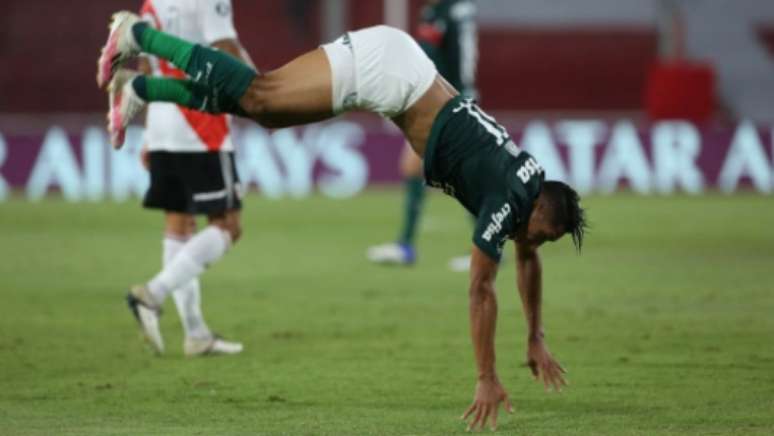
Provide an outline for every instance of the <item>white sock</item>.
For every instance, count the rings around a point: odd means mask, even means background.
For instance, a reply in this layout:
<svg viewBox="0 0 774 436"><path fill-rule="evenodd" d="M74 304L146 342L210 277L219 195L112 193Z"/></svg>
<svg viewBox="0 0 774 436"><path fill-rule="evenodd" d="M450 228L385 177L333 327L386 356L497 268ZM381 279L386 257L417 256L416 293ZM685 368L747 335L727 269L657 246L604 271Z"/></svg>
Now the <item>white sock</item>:
<svg viewBox="0 0 774 436"><path fill-rule="evenodd" d="M199 338L208 338L211 334L209 328L204 320L201 308L201 296L199 279L197 277L173 291L172 295L180 317L186 337ZM163 266L167 266L185 244L187 240L182 240L178 238L168 236L163 239Z"/></svg>
<svg viewBox="0 0 774 436"><path fill-rule="evenodd" d="M230 246L231 240L229 233L215 226L209 226L195 235L182 246L168 264L153 278L148 283L148 288L156 303L161 305L169 293L196 278L203 272L205 268L222 257Z"/></svg>

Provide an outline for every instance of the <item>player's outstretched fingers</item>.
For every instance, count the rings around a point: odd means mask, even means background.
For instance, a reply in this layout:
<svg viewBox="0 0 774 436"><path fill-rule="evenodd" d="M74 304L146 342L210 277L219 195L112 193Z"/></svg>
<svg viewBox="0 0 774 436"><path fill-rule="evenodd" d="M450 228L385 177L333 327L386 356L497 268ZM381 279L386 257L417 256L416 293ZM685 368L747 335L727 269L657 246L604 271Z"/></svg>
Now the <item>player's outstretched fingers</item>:
<svg viewBox="0 0 774 436"><path fill-rule="evenodd" d="M538 380L539 376L538 366L536 362L532 360L527 361L527 365L530 369L535 380Z"/></svg>
<svg viewBox="0 0 774 436"><path fill-rule="evenodd" d="M514 413L514 409L512 405L508 396L506 395L504 399L504 403L505 409L508 413L512 414Z"/></svg>
<svg viewBox="0 0 774 436"><path fill-rule="evenodd" d="M499 405L497 405L494 409L492 413L492 422L491 429L492 431L496 431L497 425L497 421L499 410Z"/></svg>
<svg viewBox="0 0 774 436"><path fill-rule="evenodd" d="M475 430L476 427L481 419L483 411L484 406L480 405L477 405L476 409L476 413L474 418L469 424L467 427L467 431Z"/></svg>
<svg viewBox="0 0 774 436"><path fill-rule="evenodd" d="M488 419L492 411L492 406L487 404L483 408L482 418L479 424L479 430L484 430Z"/></svg>
<svg viewBox="0 0 774 436"><path fill-rule="evenodd" d="M563 375L565 372L561 366L557 364L557 370L556 375L558 380L560 384L560 388L562 387L566 387L567 383Z"/></svg>
<svg viewBox="0 0 774 436"><path fill-rule="evenodd" d="M563 369L558 363L554 362L552 366L554 386L557 391L560 392L563 386L566 386L566 382L563 376Z"/></svg>
<svg viewBox="0 0 774 436"><path fill-rule="evenodd" d="M551 383L553 387L556 392L561 392L561 388L562 378L560 373L557 367L553 366L552 366L550 372L551 370Z"/></svg>
<svg viewBox="0 0 774 436"><path fill-rule="evenodd" d="M474 402L464 413L461 417L460 419L463 420L467 420L467 419L474 410L475 412L476 407L476 403Z"/></svg>
<svg viewBox="0 0 774 436"><path fill-rule="evenodd" d="M553 375L552 370L550 364L546 364L541 370L543 377L544 384L546 393L551 391L553 384Z"/></svg>

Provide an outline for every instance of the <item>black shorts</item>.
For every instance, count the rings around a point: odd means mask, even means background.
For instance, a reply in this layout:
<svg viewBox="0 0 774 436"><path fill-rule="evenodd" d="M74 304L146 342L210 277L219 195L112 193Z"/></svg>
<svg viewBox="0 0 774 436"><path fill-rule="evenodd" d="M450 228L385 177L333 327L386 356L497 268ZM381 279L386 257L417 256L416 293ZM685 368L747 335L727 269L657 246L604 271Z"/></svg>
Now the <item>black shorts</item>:
<svg viewBox="0 0 774 436"><path fill-rule="evenodd" d="M143 203L143 207L192 214L220 214L227 211L241 209L241 189L237 175L233 152L178 152L154 151L149 153L150 175L151 182Z"/></svg>

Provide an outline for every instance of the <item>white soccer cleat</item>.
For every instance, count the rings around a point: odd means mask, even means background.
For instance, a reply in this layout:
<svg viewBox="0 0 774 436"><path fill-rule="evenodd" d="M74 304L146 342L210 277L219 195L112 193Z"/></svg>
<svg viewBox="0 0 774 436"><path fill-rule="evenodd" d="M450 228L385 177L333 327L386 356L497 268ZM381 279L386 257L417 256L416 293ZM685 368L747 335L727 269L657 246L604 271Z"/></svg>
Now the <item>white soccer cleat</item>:
<svg viewBox="0 0 774 436"><path fill-rule="evenodd" d="M186 356L191 357L209 355L229 355L238 354L243 351L243 345L238 342L233 342L227 341L215 335L208 338L201 339L185 337L184 345L184 352Z"/></svg>
<svg viewBox="0 0 774 436"><path fill-rule="evenodd" d="M127 302L129 307L139 324L144 336L158 354L164 353L164 344L159 325L159 318L161 314L161 309L154 301L147 288L142 285L138 285L131 288L127 296Z"/></svg>
<svg viewBox="0 0 774 436"><path fill-rule="evenodd" d="M107 42L103 47L98 62L97 83L100 88L104 88L111 80L115 72L125 63L140 53L140 48L138 44L135 40L132 31L132 26L141 20L139 16L129 11L122 11L113 14L109 27L110 31Z"/></svg>
<svg viewBox="0 0 774 436"><path fill-rule="evenodd" d="M130 121L145 108L146 102L137 95L132 84L133 79L140 74L129 70L119 69L115 74L108 87L109 97L108 128L111 143L114 149L119 149L123 146L125 139L126 129Z"/></svg>
<svg viewBox="0 0 774 436"><path fill-rule="evenodd" d="M465 255L463 256L458 256L451 259L448 264L449 269L454 272L465 272L469 271L471 262L471 255Z"/></svg>
<svg viewBox="0 0 774 436"><path fill-rule="evenodd" d="M413 246L397 243L388 243L368 248L367 253L367 257L370 261L378 264L393 265L412 265L416 260L416 254Z"/></svg>

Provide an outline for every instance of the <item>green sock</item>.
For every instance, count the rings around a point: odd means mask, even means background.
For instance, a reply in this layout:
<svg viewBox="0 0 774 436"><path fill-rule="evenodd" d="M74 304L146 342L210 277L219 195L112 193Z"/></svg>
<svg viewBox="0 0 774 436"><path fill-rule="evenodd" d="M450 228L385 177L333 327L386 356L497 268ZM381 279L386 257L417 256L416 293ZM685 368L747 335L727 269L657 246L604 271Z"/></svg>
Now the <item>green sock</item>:
<svg viewBox="0 0 774 436"><path fill-rule="evenodd" d="M205 89L201 86L194 83L189 80L158 77L142 76L138 76L133 80L132 85L135 91L139 97L148 102L169 102L174 103L194 109L206 111L205 103L207 94Z"/></svg>
<svg viewBox="0 0 774 436"><path fill-rule="evenodd" d="M132 31L134 38L140 46L143 52L155 55L162 58L170 61L177 67L182 70L186 71L190 60L194 45L186 41L161 31L154 29L146 22L140 21L132 27Z"/></svg>
<svg viewBox="0 0 774 436"><path fill-rule="evenodd" d="M238 103L257 74L253 69L226 53L207 47L191 43L153 28L143 21L133 25L132 31L143 52L149 53L170 61L189 76L194 84L203 88L195 93L206 92L206 97L200 99L201 108L197 105L192 108L212 113L229 113L242 116L246 115Z"/></svg>
<svg viewBox="0 0 774 436"><path fill-rule="evenodd" d="M405 180L405 191L404 216L403 225L398 242L402 244L413 245L419 218L424 200L425 189L424 184L424 180L420 177L412 177Z"/></svg>

